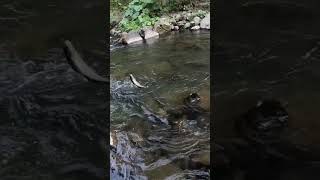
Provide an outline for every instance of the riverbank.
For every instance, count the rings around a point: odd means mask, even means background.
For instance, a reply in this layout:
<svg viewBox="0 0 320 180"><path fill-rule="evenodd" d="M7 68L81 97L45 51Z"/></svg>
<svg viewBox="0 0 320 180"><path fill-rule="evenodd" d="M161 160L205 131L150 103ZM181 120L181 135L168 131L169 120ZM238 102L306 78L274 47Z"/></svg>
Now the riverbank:
<svg viewBox="0 0 320 180"><path fill-rule="evenodd" d="M210 30L210 12L209 8L210 6L209 2L205 2L199 6L195 6L187 8L183 8L183 10L168 13L160 12L161 16L159 17L155 17L156 21L146 26L141 25L132 29L127 29L123 28L123 23L125 19L127 22L126 16L116 11L112 11L111 14L110 42L111 46L118 44L126 44L126 45L144 41L145 40L153 38L157 38L169 32L174 31L187 31L185 30L194 31L198 31L201 29Z"/></svg>

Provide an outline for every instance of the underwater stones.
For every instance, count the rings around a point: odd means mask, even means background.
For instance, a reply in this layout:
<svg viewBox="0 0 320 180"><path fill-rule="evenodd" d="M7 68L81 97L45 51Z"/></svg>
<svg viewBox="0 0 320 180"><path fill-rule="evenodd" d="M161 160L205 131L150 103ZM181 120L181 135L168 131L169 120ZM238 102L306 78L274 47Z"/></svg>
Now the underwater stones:
<svg viewBox="0 0 320 180"><path fill-rule="evenodd" d="M209 31L210 27L210 13L209 13L201 20L200 24L200 28L203 29L208 29Z"/></svg>
<svg viewBox="0 0 320 180"><path fill-rule="evenodd" d="M171 163L170 164L166 164L157 168L158 169L154 169L146 171L146 175L147 175L149 179L171 179L166 177L176 174L183 171L182 169L175 165Z"/></svg>

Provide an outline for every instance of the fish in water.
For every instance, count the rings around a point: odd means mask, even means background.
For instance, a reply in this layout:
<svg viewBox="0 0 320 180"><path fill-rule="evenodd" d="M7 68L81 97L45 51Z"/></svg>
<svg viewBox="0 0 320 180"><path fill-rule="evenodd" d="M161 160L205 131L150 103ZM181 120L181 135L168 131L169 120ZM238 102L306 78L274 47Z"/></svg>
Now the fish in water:
<svg viewBox="0 0 320 180"><path fill-rule="evenodd" d="M130 80L131 80L133 84L140 88L147 88L147 87L142 85L136 80L132 74L128 75L130 76Z"/></svg>
<svg viewBox="0 0 320 180"><path fill-rule="evenodd" d="M69 40L65 40L64 43L64 51L66 56L68 60L71 65L75 70L76 71L90 80L96 81L99 82L103 82L108 83L109 81L108 79L103 77L99 75L90 67L85 62L77 51Z"/></svg>

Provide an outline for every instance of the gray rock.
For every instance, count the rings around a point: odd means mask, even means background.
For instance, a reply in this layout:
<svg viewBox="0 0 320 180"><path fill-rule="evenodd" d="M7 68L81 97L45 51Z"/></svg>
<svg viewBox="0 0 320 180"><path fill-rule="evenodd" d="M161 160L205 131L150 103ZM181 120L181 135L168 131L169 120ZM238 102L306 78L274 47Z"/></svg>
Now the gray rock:
<svg viewBox="0 0 320 180"><path fill-rule="evenodd" d="M186 29L190 28L191 24L187 22L184 26L185 30Z"/></svg>
<svg viewBox="0 0 320 180"><path fill-rule="evenodd" d="M190 21L190 25L193 26L195 26L195 22L194 21Z"/></svg>
<svg viewBox="0 0 320 180"><path fill-rule="evenodd" d="M177 25L180 27L183 27L186 23L186 21L180 21L178 23L177 21Z"/></svg>
<svg viewBox="0 0 320 180"><path fill-rule="evenodd" d="M141 32L142 37L146 40L152 38L157 38L159 37L159 33L155 31L154 31L150 28L144 28L146 29L142 29Z"/></svg>
<svg viewBox="0 0 320 180"><path fill-rule="evenodd" d="M203 29L210 29L210 13L209 13L201 20L200 24L200 28Z"/></svg>
<svg viewBox="0 0 320 180"><path fill-rule="evenodd" d="M175 20L178 21L182 20L182 16L179 14L178 14L175 16Z"/></svg>
<svg viewBox="0 0 320 180"><path fill-rule="evenodd" d="M200 26L197 25L197 26L192 27L191 30L195 31L200 29Z"/></svg>
<svg viewBox="0 0 320 180"><path fill-rule="evenodd" d="M178 31L179 30L179 26L174 26L174 30Z"/></svg>
<svg viewBox="0 0 320 180"><path fill-rule="evenodd" d="M114 36L116 34L116 30L114 28L110 30L110 35Z"/></svg>
<svg viewBox="0 0 320 180"><path fill-rule="evenodd" d="M154 30L160 34L162 34L166 32L171 31L171 27L170 18L168 17L162 17L154 26Z"/></svg>
<svg viewBox="0 0 320 180"><path fill-rule="evenodd" d="M187 15L187 20L191 20L192 14L193 13L188 12L190 13L187 13L186 17Z"/></svg>
<svg viewBox="0 0 320 180"><path fill-rule="evenodd" d="M169 23L175 25L176 23L176 22L175 18L170 18Z"/></svg>
<svg viewBox="0 0 320 180"><path fill-rule="evenodd" d="M129 33L123 32L125 33L122 33L121 37L122 43L126 44L130 44L138 42L143 41L142 37L140 36L138 32L136 32L130 31Z"/></svg>
<svg viewBox="0 0 320 180"><path fill-rule="evenodd" d="M197 16L193 18L193 20L195 24L195 25L199 25L201 20L200 17Z"/></svg>

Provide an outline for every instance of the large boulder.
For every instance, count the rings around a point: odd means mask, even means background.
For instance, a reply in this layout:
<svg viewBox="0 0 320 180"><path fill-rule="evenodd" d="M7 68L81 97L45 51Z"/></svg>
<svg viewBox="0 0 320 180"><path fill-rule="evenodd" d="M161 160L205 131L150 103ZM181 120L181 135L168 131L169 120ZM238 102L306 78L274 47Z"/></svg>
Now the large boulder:
<svg viewBox="0 0 320 180"><path fill-rule="evenodd" d="M201 20L200 24L200 28L203 29L210 29L210 13L209 13Z"/></svg>
<svg viewBox="0 0 320 180"><path fill-rule="evenodd" d="M163 17L154 25L154 29L157 33L162 34L166 32L172 31L171 30L171 25L170 21L171 21L170 17Z"/></svg>
<svg viewBox="0 0 320 180"><path fill-rule="evenodd" d="M123 32L121 36L122 43L126 44L130 44L140 42L144 41L143 40L141 36L140 36L138 32L130 31L129 33Z"/></svg>
<svg viewBox="0 0 320 180"><path fill-rule="evenodd" d="M143 29L142 29L140 34L142 37L143 38L146 40L152 38L157 38L159 37L159 33L153 30L151 29L153 28L145 28Z"/></svg>

